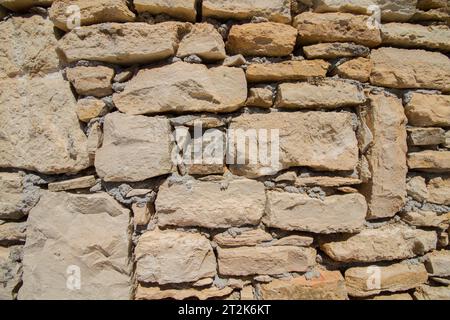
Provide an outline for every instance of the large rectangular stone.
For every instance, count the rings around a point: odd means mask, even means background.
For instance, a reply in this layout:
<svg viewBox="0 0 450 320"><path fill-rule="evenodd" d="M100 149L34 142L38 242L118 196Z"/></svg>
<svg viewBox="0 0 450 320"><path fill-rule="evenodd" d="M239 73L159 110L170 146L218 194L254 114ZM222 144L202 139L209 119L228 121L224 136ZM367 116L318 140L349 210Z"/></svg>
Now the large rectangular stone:
<svg viewBox="0 0 450 320"><path fill-rule="evenodd" d="M227 276L271 275L275 275L290 272L305 272L316 263L316 250L312 248L307 248L288 246L279 246L275 247L251 247L229 248L226 249L222 248L217 248L219 269L219 274Z"/></svg>
<svg viewBox="0 0 450 320"><path fill-rule="evenodd" d="M445 95L429 94L415 92L410 95L409 100L405 108L405 111L410 125L427 127L431 126L444 127L450 127L450 96Z"/></svg>
<svg viewBox="0 0 450 320"><path fill-rule="evenodd" d="M260 0L256 1L252 0L204 0L202 3L202 13L203 17L209 17L227 20L231 19L242 20L249 20L255 16L264 17L271 21L290 24L291 20L291 0Z"/></svg>
<svg viewBox="0 0 450 320"><path fill-rule="evenodd" d="M373 141L368 150L366 156L368 161L372 176L367 183L363 184L360 190L368 199L369 209L368 217L372 219L392 217L399 212L405 203L406 199L406 181L407 167L406 163L407 141L406 124L407 120L404 113L402 101L395 97L381 94L372 94L369 96L370 106L364 110L365 114L364 120L371 132L373 137Z"/></svg>
<svg viewBox="0 0 450 320"><path fill-rule="evenodd" d="M197 0L134 0L133 3L136 11L140 13L147 12L153 15L166 14L173 17L185 20L186 21L195 22L197 14L196 5Z"/></svg>
<svg viewBox="0 0 450 320"><path fill-rule="evenodd" d="M367 211L367 205L364 196L358 194L338 195L326 197L324 200L311 198L307 195L290 193L283 193L271 191L268 194L267 213L264 219L265 224L270 227L292 231L303 231L326 234L343 232L347 233L358 232L363 227Z"/></svg>
<svg viewBox="0 0 450 320"><path fill-rule="evenodd" d="M426 260L425 265L429 273L433 275L433 276L444 277L450 276L450 250L442 250L440 251L436 251L431 253L426 256Z"/></svg>
<svg viewBox="0 0 450 320"><path fill-rule="evenodd" d="M58 46L69 62L74 62L78 60L86 60L99 61L120 64L143 64L165 59L176 54L179 40L178 35L184 24L172 22L166 22L153 25L145 23L108 23L82 27L75 29L68 33L59 41Z"/></svg>
<svg viewBox="0 0 450 320"><path fill-rule="evenodd" d="M371 58L373 65L370 81L373 85L401 89L436 89L446 92L450 91L450 83L448 80L450 76L450 59L441 53L421 50L411 50L386 47L371 51Z"/></svg>
<svg viewBox="0 0 450 320"><path fill-rule="evenodd" d="M422 171L429 172L450 172L450 151L435 151L427 150L427 151L408 153L408 167L412 170Z"/></svg>
<svg viewBox="0 0 450 320"><path fill-rule="evenodd" d="M241 179L243 180L202 182L197 180L187 181L184 183L172 183L168 181L161 186L156 201L156 209L158 217L158 225L163 226L192 227L219 228L226 228L243 226L248 225L258 225L264 212L266 199L264 186L261 182L245 179Z"/></svg>
<svg viewBox="0 0 450 320"><path fill-rule="evenodd" d="M172 172L174 165L171 158L171 149L172 145L170 139L171 128L168 118L156 117L135 116L127 115L116 112L106 116L104 124L104 138L102 147L96 152L95 165L98 175L106 181L113 181L117 182L124 181L141 181L158 176L167 174Z"/></svg>
<svg viewBox="0 0 450 320"><path fill-rule="evenodd" d="M242 158L241 163L234 161L230 168L234 173L254 177L270 175L287 168L303 166L325 171L339 171L354 170L358 161L358 147L350 113L318 112L295 112L289 113L277 112L266 114L245 114L234 119L230 125L233 135L229 134L228 141L230 157L235 159ZM249 137L258 131L267 134L269 158L273 157L273 163L264 163L260 157L255 165L250 161L255 154L251 154L243 147L248 147L249 143L238 143L234 136ZM277 135L275 130L279 130L279 147L276 139L270 139ZM279 152L279 164L276 160L276 152ZM261 143L265 140L260 136ZM274 151L270 152L273 147Z"/></svg>
<svg viewBox="0 0 450 320"><path fill-rule="evenodd" d="M380 30L377 28L370 27L368 16L360 15L355 15L347 13L324 13L322 14L310 12L304 12L294 18L294 26L299 30L299 40L300 44L305 45L320 43L326 40L326 42L352 42L370 47L375 47L381 44L381 39Z"/></svg>

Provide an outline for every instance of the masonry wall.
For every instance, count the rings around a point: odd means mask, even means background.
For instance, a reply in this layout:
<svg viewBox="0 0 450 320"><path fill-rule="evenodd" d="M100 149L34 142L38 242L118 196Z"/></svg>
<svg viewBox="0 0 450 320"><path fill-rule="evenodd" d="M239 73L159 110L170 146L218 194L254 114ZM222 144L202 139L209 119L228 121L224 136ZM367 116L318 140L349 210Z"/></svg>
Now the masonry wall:
<svg viewBox="0 0 450 320"><path fill-rule="evenodd" d="M328 0L97 0L0 0L0 265L0 299L402 299L450 299L450 258L449 235L450 213L450 4L447 0L352 1ZM252 161L252 156L266 145L270 161ZM200 153L202 161L188 161ZM250 142L258 141L256 152Z"/></svg>

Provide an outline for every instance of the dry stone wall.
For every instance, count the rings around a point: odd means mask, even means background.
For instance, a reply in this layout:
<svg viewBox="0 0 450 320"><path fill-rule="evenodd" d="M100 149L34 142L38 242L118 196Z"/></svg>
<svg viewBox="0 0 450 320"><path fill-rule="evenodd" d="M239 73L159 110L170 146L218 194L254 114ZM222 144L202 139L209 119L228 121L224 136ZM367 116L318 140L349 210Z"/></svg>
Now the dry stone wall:
<svg viewBox="0 0 450 320"><path fill-rule="evenodd" d="M450 299L450 26L450 2L446 0L133 0L0 0L0 299L338 299L410 300L415 299Z"/></svg>

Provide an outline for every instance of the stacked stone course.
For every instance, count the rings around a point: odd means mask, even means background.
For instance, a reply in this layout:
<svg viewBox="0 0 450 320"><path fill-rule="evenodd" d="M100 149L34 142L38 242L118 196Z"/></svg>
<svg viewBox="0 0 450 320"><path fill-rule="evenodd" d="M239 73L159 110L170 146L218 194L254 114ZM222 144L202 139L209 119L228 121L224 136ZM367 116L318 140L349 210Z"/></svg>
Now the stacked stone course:
<svg viewBox="0 0 450 320"><path fill-rule="evenodd" d="M0 299L227 299L231 300L306 299L371 299L375 300L450 299L450 1L444 0L97 0L0 0ZM270 168L255 163L245 154L245 164L173 163L177 132L192 132L201 123L204 142L216 139L207 129L215 129L228 151L238 157L230 131L257 129L279 130L280 166ZM74 19L72 7L79 8L79 19Z"/></svg>

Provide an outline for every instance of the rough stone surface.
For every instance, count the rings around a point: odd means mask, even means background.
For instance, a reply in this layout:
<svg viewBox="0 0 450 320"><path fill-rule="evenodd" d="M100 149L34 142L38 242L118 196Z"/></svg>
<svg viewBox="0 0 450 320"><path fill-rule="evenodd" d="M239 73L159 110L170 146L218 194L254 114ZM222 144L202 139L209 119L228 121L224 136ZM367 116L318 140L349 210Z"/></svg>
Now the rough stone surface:
<svg viewBox="0 0 450 320"><path fill-rule="evenodd" d="M270 227L293 231L304 231L329 234L343 232L350 233L361 230L364 224L367 211L367 206L365 198L361 194L338 195L327 197L323 200L310 198L306 195L298 194L274 192L268 192L267 214L264 221Z"/></svg>
<svg viewBox="0 0 450 320"><path fill-rule="evenodd" d="M129 210L123 208L108 195L104 193L89 195L79 195L45 192L39 203L30 213L23 263L23 285L19 292L19 299L77 299L129 299L131 294L131 267L129 253L130 240L129 229ZM68 282L67 275L79 271L82 277L82 284L80 290L70 290L71 285L76 287L76 282Z"/></svg>
<svg viewBox="0 0 450 320"><path fill-rule="evenodd" d="M221 289L214 287L203 289L162 289L158 287L146 287L139 285L136 292L136 300L158 300L167 299L182 300L191 299L206 300L214 298L223 298L229 295L233 292L233 288L227 287Z"/></svg>
<svg viewBox="0 0 450 320"><path fill-rule="evenodd" d="M12 167L52 174L73 173L80 171L90 166L87 150L87 139L79 125L75 110L75 100L70 89L69 83L63 80L60 74L52 74L42 78L36 78L30 79L26 77L0 81L0 131L4 138L0 140L0 168Z"/></svg>
<svg viewBox="0 0 450 320"><path fill-rule="evenodd" d="M246 75L248 82L267 82L290 81L300 81L307 80L311 78L324 78L330 65L329 63L323 60L314 60L310 61L306 60L300 61L287 61L279 63L263 64L252 64L247 68Z"/></svg>
<svg viewBox="0 0 450 320"><path fill-rule="evenodd" d="M402 208L405 203L406 193L406 176L407 172L406 159L407 144L406 143L406 119L401 101L395 97L387 96L382 93L378 94L373 94L369 96L370 107L366 109L365 121L373 136L373 143L368 150L367 157L372 177L367 183L363 184L360 190L368 198L369 212L368 217L372 219L392 217Z"/></svg>
<svg viewBox="0 0 450 320"><path fill-rule="evenodd" d="M101 97L107 96L112 94L113 92L111 83L114 77L115 73L113 69L108 67L101 66L93 67L81 67L69 68L66 72L68 80L72 83L76 90L79 95Z"/></svg>
<svg viewBox="0 0 450 320"><path fill-rule="evenodd" d="M413 295L416 300L450 300L450 286L444 287L434 287L427 285L422 285L415 291Z"/></svg>
<svg viewBox="0 0 450 320"><path fill-rule="evenodd" d="M410 196L414 199L418 201L422 202L428 199L429 197L429 192L427 188L426 182L424 178L420 176L415 176L417 177L414 177L408 182L406 187L407 193Z"/></svg>
<svg viewBox="0 0 450 320"><path fill-rule="evenodd" d="M278 94L276 104L278 108L299 109L326 108L330 109L342 107L349 107L363 104L366 100L366 98L361 90L357 85L337 80L325 80L315 84L311 84L306 82L302 83L285 83L279 85Z"/></svg>
<svg viewBox="0 0 450 320"><path fill-rule="evenodd" d="M345 78L355 80L361 82L367 82L369 81L372 68L372 63L370 59L364 58L358 58L343 63L336 68L336 74L340 76L341 78Z"/></svg>
<svg viewBox="0 0 450 320"><path fill-rule="evenodd" d="M68 31L74 28L69 23L72 12L69 9L69 7L75 5L79 7L80 11L80 25L83 26L109 22L130 22L134 21L135 17L134 13L128 9L127 0L98 0L94 1L86 0L59 0L54 2L49 11L50 18L55 25L57 27L65 31Z"/></svg>
<svg viewBox="0 0 450 320"><path fill-rule="evenodd" d="M93 187L96 183L96 181L95 176L85 176L87 177L83 177L59 182L51 183L48 186L48 190L54 192L72 190L80 189L84 189Z"/></svg>
<svg viewBox="0 0 450 320"><path fill-rule="evenodd" d="M133 2L136 10L141 13L143 12L147 12L154 15L162 14L166 14L170 16L192 22L195 22L196 18L196 0L134 0Z"/></svg>
<svg viewBox="0 0 450 320"><path fill-rule="evenodd" d="M4 247L0 246L0 300L4 301L7 300L13 300L17 298L17 292L21 285L22 277L22 264L20 263L23 246L14 246Z"/></svg>
<svg viewBox="0 0 450 320"><path fill-rule="evenodd" d="M428 185L429 196L428 201L433 203L450 206L450 177L440 178L435 178L431 179Z"/></svg>
<svg viewBox="0 0 450 320"><path fill-rule="evenodd" d="M303 47L303 51L308 59L330 59L350 57L367 57L370 53L370 49L364 46L353 43L344 43L337 42L333 43L321 43L313 45Z"/></svg>
<svg viewBox="0 0 450 320"><path fill-rule="evenodd" d="M321 243L321 249L335 261L344 262L369 262L386 261L410 258L424 254L436 248L437 237L436 232L414 229L401 225L388 225L377 229L364 229L361 233L345 238L335 241L325 241Z"/></svg>
<svg viewBox="0 0 450 320"><path fill-rule="evenodd" d="M175 283L193 282L206 277L214 277L216 274L216 262L214 253L208 239L200 235L196 234L167 230L168 231L153 231L147 232L140 238L135 251L137 264L136 267L136 273L138 281L149 283L157 283L162 285L166 284Z"/></svg>
<svg viewBox="0 0 450 320"><path fill-rule="evenodd" d="M445 277L450 276L450 251L446 250L442 250L440 251L436 251L428 254L426 258L427 258L425 265L429 273L435 276L440 276Z"/></svg>
<svg viewBox="0 0 450 320"><path fill-rule="evenodd" d="M192 28L189 34L182 39L179 45L177 56L183 58L192 55L196 55L202 59L207 61L224 60L227 56L225 50L225 44L222 37L214 27L215 26L205 23L195 24Z"/></svg>
<svg viewBox="0 0 450 320"><path fill-rule="evenodd" d="M329 13L319 14L311 12L304 12L294 18L294 26L299 30L299 40L300 44L307 45L323 42L324 38L328 42L352 42L369 47L375 47L381 44L381 39L380 30L375 28L370 28L368 21L369 17L362 15L354 15L346 13Z"/></svg>
<svg viewBox="0 0 450 320"><path fill-rule="evenodd" d="M421 152L408 153L408 165L411 170L430 172L450 172L450 151L423 151Z"/></svg>
<svg viewBox="0 0 450 320"><path fill-rule="evenodd" d="M28 212L23 212L25 208L24 203L26 199L25 195L23 193L24 190L23 185L23 178L20 174L14 173L0 172L0 219L18 219L24 216Z"/></svg>
<svg viewBox="0 0 450 320"><path fill-rule="evenodd" d="M108 113L108 109L104 101L98 99L92 98L88 98L84 99L79 99L76 106L76 112L79 120L83 122L89 123L92 119L102 117Z"/></svg>
<svg viewBox="0 0 450 320"><path fill-rule="evenodd" d="M295 182L295 186L308 186L312 187L316 186L325 187L338 187L356 185L361 184L361 180L353 178L340 177L318 176L312 177L298 177Z"/></svg>
<svg viewBox="0 0 450 320"><path fill-rule="evenodd" d="M198 65L180 62L163 67L143 70L127 84L125 91L114 95L114 103L121 112L132 114L145 114L167 112L185 113L190 112L234 112L243 106L247 97L246 81L244 72L240 69L228 67L216 67L209 69L203 65Z"/></svg>
<svg viewBox="0 0 450 320"><path fill-rule="evenodd" d="M438 128L411 128L407 130L408 132L409 143L414 146L424 146L437 145L445 143L445 130Z"/></svg>
<svg viewBox="0 0 450 320"><path fill-rule="evenodd" d="M360 267L347 269L345 273L345 280L347 289L350 296L357 297L365 297L375 295L384 292L391 292L406 291L417 287L427 282L428 278L427 272L423 264L414 265L402 264L396 264L384 267L373 266L367 267ZM379 275L380 277L379 282L373 279L374 275Z"/></svg>
<svg viewBox="0 0 450 320"><path fill-rule="evenodd" d="M14 11L24 11L34 6L49 6L55 1L53 0L0 0L0 5L4 6L4 7Z"/></svg>
<svg viewBox="0 0 450 320"><path fill-rule="evenodd" d="M442 95L428 94L418 93L412 93L411 98L405 108L405 111L408 118L409 124L416 126L423 126L427 127L432 126L439 126L450 127L450 96Z"/></svg>
<svg viewBox="0 0 450 320"><path fill-rule="evenodd" d="M245 105L248 107L252 107L269 108L273 106L273 99L274 101L272 89L266 88L251 88L249 89L248 98Z"/></svg>
<svg viewBox="0 0 450 320"><path fill-rule="evenodd" d="M59 41L58 46L68 61L73 62L80 60L90 60L121 64L149 63L167 58L175 54L178 46L178 34L184 25L180 23L167 22L154 25L143 23L109 23L83 27L73 30L67 34Z"/></svg>
<svg viewBox="0 0 450 320"><path fill-rule="evenodd" d="M267 18L271 21L283 23L291 23L291 15L290 0L262 0L258 1L248 0L204 0L202 3L202 12L204 17L210 17L228 20L228 19L245 20L250 19L255 16Z"/></svg>
<svg viewBox="0 0 450 320"><path fill-rule="evenodd" d="M321 271L319 278L310 279L306 279L305 276L300 277L289 280L275 280L270 283L261 285L261 289L260 290L262 299L267 300L347 300L347 293L344 279L339 271Z"/></svg>
<svg viewBox="0 0 450 320"><path fill-rule="evenodd" d="M246 56L263 56L278 57L287 56L293 52L297 36L297 30L290 26L278 23L268 22L264 23L258 23L239 25L235 25L231 28L226 46L228 52L232 54L242 54Z"/></svg>
<svg viewBox="0 0 450 320"><path fill-rule="evenodd" d="M96 152L95 165L98 175L106 181L142 181L154 177L167 174L173 172L173 164L171 158L170 126L169 122L166 118L156 117L131 116L118 113L115 113L106 115L104 126L104 137L102 147Z"/></svg>
<svg viewBox="0 0 450 320"><path fill-rule="evenodd" d="M208 228L225 228L259 224L264 212L266 199L263 184L252 180L243 179L231 181L224 189L222 182L202 182L194 181L183 184L175 184L171 185L167 181L160 189L156 203L156 207L159 225L164 226L171 226L192 227L196 226Z"/></svg>
<svg viewBox="0 0 450 320"><path fill-rule="evenodd" d="M373 65L372 72L370 80L373 85L382 86L390 88L406 89L411 88L436 89L441 90L446 92L450 91L450 86L448 79L450 76L450 59L446 56L437 52L430 52L422 50L411 50L391 48L382 48L372 51L371 58Z"/></svg>
<svg viewBox="0 0 450 320"><path fill-rule="evenodd" d="M316 249L286 246L284 247L250 247L228 248L218 248L217 252L218 256L219 274L224 275L244 276L251 275L271 275L282 274L288 272L305 272L315 264Z"/></svg>
<svg viewBox="0 0 450 320"><path fill-rule="evenodd" d="M255 230L249 229L251 230L247 230L237 233L239 234L231 234L228 232L221 233L214 236L213 240L221 247L230 247L251 246L255 246L265 242L269 242L273 240L272 236L268 233L260 229L253 229Z"/></svg>
<svg viewBox="0 0 450 320"><path fill-rule="evenodd" d="M26 235L26 222L22 222L14 223L16 222L9 223L0 221L0 244L8 245L15 244L21 244L25 243Z"/></svg>

